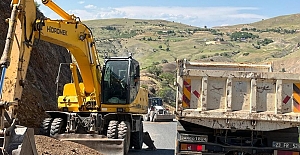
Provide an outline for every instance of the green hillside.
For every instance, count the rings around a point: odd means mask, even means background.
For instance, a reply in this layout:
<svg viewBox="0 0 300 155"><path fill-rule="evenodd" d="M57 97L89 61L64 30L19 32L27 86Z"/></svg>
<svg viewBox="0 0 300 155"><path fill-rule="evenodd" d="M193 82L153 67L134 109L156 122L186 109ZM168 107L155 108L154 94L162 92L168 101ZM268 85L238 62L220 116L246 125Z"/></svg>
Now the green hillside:
<svg viewBox="0 0 300 155"><path fill-rule="evenodd" d="M83 22L88 25L93 32L95 38L98 51L100 55L107 53L111 56L125 56L129 53L133 53L134 57L141 62L143 68L149 66L154 62L164 63L169 62L174 62L174 60L184 58L196 61L223 61L246 62L261 62L287 58L291 55L298 57L299 48L299 42L300 14L290 15L267 19L254 23L230 26L209 28L201 28L174 22L161 20L123 19L108 19L87 21Z"/></svg>

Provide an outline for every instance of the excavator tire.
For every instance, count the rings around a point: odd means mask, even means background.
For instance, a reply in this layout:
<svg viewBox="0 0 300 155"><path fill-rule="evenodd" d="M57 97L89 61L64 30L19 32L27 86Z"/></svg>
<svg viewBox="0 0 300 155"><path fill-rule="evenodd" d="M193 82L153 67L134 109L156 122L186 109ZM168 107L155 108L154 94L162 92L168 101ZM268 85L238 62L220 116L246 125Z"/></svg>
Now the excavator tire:
<svg viewBox="0 0 300 155"><path fill-rule="evenodd" d="M141 121L140 126L141 126L139 131L137 132L133 132L131 135L131 144L134 148L136 150L140 150L142 149L143 141L143 133L144 135L143 130L143 124Z"/></svg>
<svg viewBox="0 0 300 155"><path fill-rule="evenodd" d="M118 137L118 121L113 120L112 119L109 123L107 131L107 137L111 139L117 139Z"/></svg>
<svg viewBox="0 0 300 155"><path fill-rule="evenodd" d="M119 123L118 126L118 138L120 139L124 139L124 151L125 155L127 155L130 147L130 132L131 134L130 130L131 132L130 127L130 123L126 121L123 121Z"/></svg>
<svg viewBox="0 0 300 155"><path fill-rule="evenodd" d="M50 135L52 137L53 137L57 134L59 134L63 132L63 128L62 130L63 124L63 119L61 118L55 118L51 124Z"/></svg>
<svg viewBox="0 0 300 155"><path fill-rule="evenodd" d="M53 122L53 118L46 118L42 121L40 129L40 133L41 135L50 136L51 124Z"/></svg>

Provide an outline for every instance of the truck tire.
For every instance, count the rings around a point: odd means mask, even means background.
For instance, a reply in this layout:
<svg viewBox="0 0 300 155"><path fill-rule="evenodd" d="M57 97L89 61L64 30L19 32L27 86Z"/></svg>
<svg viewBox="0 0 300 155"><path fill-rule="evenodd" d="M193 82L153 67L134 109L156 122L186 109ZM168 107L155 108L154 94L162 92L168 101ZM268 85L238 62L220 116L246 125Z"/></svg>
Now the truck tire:
<svg viewBox="0 0 300 155"><path fill-rule="evenodd" d="M124 147L124 151L125 155L127 155L130 147L130 137L131 137L130 135L131 131L130 127L130 123L126 121L122 121L119 125L118 123L118 139L124 139L125 146Z"/></svg>
<svg viewBox="0 0 300 155"><path fill-rule="evenodd" d="M152 114L154 115L151 117L151 122L156 122L156 117L155 119L156 114Z"/></svg>
<svg viewBox="0 0 300 155"><path fill-rule="evenodd" d="M149 116L150 118L150 122L154 122L155 113L152 111L151 111Z"/></svg>
<svg viewBox="0 0 300 155"><path fill-rule="evenodd" d="M138 132L133 132L131 136L131 144L134 148L136 150L140 150L142 149L143 141L143 133L144 135L143 130L143 124L141 120L140 127L140 128Z"/></svg>
<svg viewBox="0 0 300 155"><path fill-rule="evenodd" d="M118 121L113 120L112 119L109 123L107 131L107 138L113 139L117 139L118 137Z"/></svg>
<svg viewBox="0 0 300 155"><path fill-rule="evenodd" d="M51 124L50 135L52 137L56 135L57 134L63 133L63 119L61 118L55 118Z"/></svg>
<svg viewBox="0 0 300 155"><path fill-rule="evenodd" d="M42 122L40 128L40 133L41 135L50 136L51 124L53 122L53 118L45 118Z"/></svg>

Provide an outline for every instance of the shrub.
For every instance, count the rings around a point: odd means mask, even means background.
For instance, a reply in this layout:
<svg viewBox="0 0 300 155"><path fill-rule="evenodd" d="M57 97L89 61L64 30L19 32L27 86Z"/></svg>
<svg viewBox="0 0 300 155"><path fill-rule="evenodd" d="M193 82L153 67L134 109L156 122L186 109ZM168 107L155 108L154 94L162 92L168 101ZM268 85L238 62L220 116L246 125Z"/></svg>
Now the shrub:
<svg viewBox="0 0 300 155"><path fill-rule="evenodd" d="M156 67L158 66L149 66L147 69L148 72L157 76L159 76L162 72L162 66Z"/></svg>
<svg viewBox="0 0 300 155"><path fill-rule="evenodd" d="M172 89L168 87L164 87L163 89L159 90L158 95L162 98L164 102L169 103L175 102L175 100L176 92Z"/></svg>
<svg viewBox="0 0 300 155"><path fill-rule="evenodd" d="M248 56L250 54L247 52L242 54L244 55L242 56Z"/></svg>
<svg viewBox="0 0 300 155"><path fill-rule="evenodd" d="M175 77L173 73L165 72L161 74L160 77L160 78L165 79L165 82L166 80L168 84L172 84L174 81Z"/></svg>

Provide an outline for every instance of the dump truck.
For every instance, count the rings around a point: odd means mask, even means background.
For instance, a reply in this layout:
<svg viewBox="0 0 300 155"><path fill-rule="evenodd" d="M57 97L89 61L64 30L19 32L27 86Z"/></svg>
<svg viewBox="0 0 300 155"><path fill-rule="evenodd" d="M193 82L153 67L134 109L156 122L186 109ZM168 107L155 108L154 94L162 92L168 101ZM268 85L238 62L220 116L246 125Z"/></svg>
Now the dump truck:
<svg viewBox="0 0 300 155"><path fill-rule="evenodd" d="M60 16L63 19L53 20L45 17L37 18L36 13L36 6L34 0L11 0L11 16L8 21L9 25L5 46L0 62L1 69L0 90L1 101L0 104L1 115L0 120L1 136L0 138L2 154L8 154L33 155L37 154L34 141L33 130L29 128L18 125L16 111L18 104L22 101L21 97L31 52L35 40L41 40L55 44L66 48L69 52L72 58L72 62L67 63L72 73L72 80L68 83L64 84L62 95L58 96L57 101L57 111L47 111L49 117L44 119L41 125L40 134L53 137L62 140L69 140L86 145L105 154L127 154L130 148L138 149L142 149L143 138L149 139L145 143L154 147L153 142L147 133L143 133L143 114L147 114L148 104L148 93L146 89L140 87L140 64L130 55L123 57L112 57L106 56L103 65L100 64L100 59L97 52L92 32L77 16L68 14L51 0L42 0L43 4L47 6Z"/></svg>
<svg viewBox="0 0 300 155"><path fill-rule="evenodd" d="M173 121L175 119L175 115L170 112L169 109L165 108L163 104L162 98L158 97L151 97L149 98L148 113L143 117L145 117L144 120L147 121L153 122L166 121Z"/></svg>
<svg viewBox="0 0 300 155"><path fill-rule="evenodd" d="M211 62L194 62L183 59L177 61L177 77L176 83L177 88L176 99L177 133L175 150L175 154L209 154L228 155L241 154L285 155L300 154L300 149L298 127L300 124L300 99L300 74L287 73L283 72L273 72L272 63L266 64L231 63Z"/></svg>

